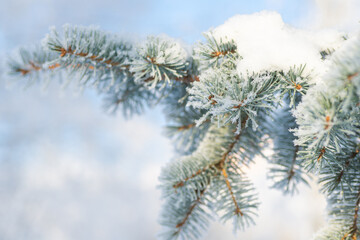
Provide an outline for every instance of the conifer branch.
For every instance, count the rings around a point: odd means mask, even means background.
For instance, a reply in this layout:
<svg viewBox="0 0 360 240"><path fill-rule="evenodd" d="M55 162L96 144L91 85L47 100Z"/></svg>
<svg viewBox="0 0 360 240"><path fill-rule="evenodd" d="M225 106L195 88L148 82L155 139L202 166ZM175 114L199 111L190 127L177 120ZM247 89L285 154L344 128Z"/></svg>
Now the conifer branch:
<svg viewBox="0 0 360 240"><path fill-rule="evenodd" d="M116 62L110 59L104 60L104 58L93 55L89 56L89 53L83 52L76 52L76 49L72 49L72 47L70 46L66 49L62 47L54 47L53 50L60 53L60 55L59 55L61 58L66 56L67 54L70 55L78 56L79 57L83 57L89 60L91 60L100 63L104 63L113 66L117 66L121 64L120 62ZM121 67L123 67L126 69L130 68L129 67L128 65L125 65Z"/></svg>
<svg viewBox="0 0 360 240"><path fill-rule="evenodd" d="M234 39L228 39L219 31L205 35L206 41L196 45L191 53L178 42L166 37L148 37L144 43L136 44L123 41L117 36L93 28L65 26L62 36L53 29L44 42L44 47L36 50L20 50L19 59L9 63L13 75L23 77L32 82L40 78L43 73L53 75L63 70L82 87L91 86L106 96L107 106L115 110L120 106L125 114L141 112L145 105L151 106L160 103L166 106L165 111L171 124L170 133L180 144L179 159L170 163L163 169L160 177L162 192L165 201L161 223L165 228L165 239L195 239L201 237L201 231L207 228L210 215L207 210L212 210L219 214L221 220L226 221L233 218L235 229L244 227L252 223L258 203L253 186L242 171L266 145L265 139L272 138L274 145L274 154L269 176L274 180L274 188L284 188L285 193L294 191L298 182L308 183L304 177L303 166L309 172L317 168L324 191L329 197L329 214L332 218L330 231L325 231L321 239L349 239L356 240L359 232L360 183L358 153L360 126L359 102L360 96L360 34L343 49L334 53L331 66L318 84L314 84L311 71L321 63L321 59L313 60L305 70L305 65L290 66L284 59L290 59L288 54L270 59L275 62L260 61L254 69L249 65L258 63L244 47L238 51L237 43L242 43L242 34L234 32ZM306 37L305 45L318 57L318 43L312 42ZM322 59L332 53L332 49L320 52ZM270 118L277 122L272 125Z"/></svg>
<svg viewBox="0 0 360 240"><path fill-rule="evenodd" d="M301 152L301 146L293 144L295 137L293 133L289 130L297 126L294 118L291 112L290 104L291 100L286 95L285 97L287 106L273 113L273 117L275 118L274 123L270 123L269 130L270 128L270 135L273 140L274 148L274 153L270 160L271 167L268 176L273 182L272 187L283 191L284 194L292 194L297 192L297 185L301 182L306 184L308 183L307 179L309 178L303 168L299 159L299 152Z"/></svg>
<svg viewBox="0 0 360 240"><path fill-rule="evenodd" d="M10 69L10 73L17 75L19 74L23 77L29 76L36 73L49 70L53 70L61 66L57 63L47 64L57 57L56 56L38 46L31 48L24 48L20 49L16 58L12 59L8 62Z"/></svg>
<svg viewBox="0 0 360 240"><path fill-rule="evenodd" d="M34 71L47 70L47 69L52 70L61 66L60 65L59 63L56 63L52 65L50 65L46 68L43 67L30 61L29 63L29 67L27 68L18 68L14 69L14 71L20 73L24 76L28 74L29 74Z"/></svg>
<svg viewBox="0 0 360 240"><path fill-rule="evenodd" d="M360 202L360 185L359 188L358 192L356 196L356 200L357 198L355 205L354 214L353 223L351 227L350 228L349 234L350 234L353 240L355 240L357 239L357 235L359 231L358 226L358 214Z"/></svg>
<svg viewBox="0 0 360 240"><path fill-rule="evenodd" d="M359 75L359 72L355 72L355 73L350 74L347 76L347 80L350 81L355 77Z"/></svg>
<svg viewBox="0 0 360 240"><path fill-rule="evenodd" d="M231 185L228 178L228 175L225 168L222 169L222 174L226 183L226 185L230 193L232 199L235 206L235 214L240 214L242 216L244 215L240 209L237 202L233 192L232 189Z"/></svg>
<svg viewBox="0 0 360 240"><path fill-rule="evenodd" d="M177 128L178 131L182 131L187 130L196 126L196 123L192 123L178 127Z"/></svg>
<svg viewBox="0 0 360 240"><path fill-rule="evenodd" d="M299 146L297 144L295 147L294 153L291 164L290 171L289 169L287 180L288 178L288 184L289 184L295 173L294 168L296 161L297 155L299 150Z"/></svg>
<svg viewBox="0 0 360 240"><path fill-rule="evenodd" d="M228 158L229 154L232 152L235 145L239 140L242 134L243 130L241 130L240 133L235 136L234 140L230 145L228 149L223 155L222 160L221 158L220 162L215 165L219 170L223 176L227 187L231 196L232 199L235 206L235 213L240 215L243 216L243 214L239 207L233 192L232 189L231 185L229 181L227 172L225 166L226 165L225 163ZM244 126L246 122L248 119L248 117L246 117L242 122L242 129L244 129Z"/></svg>
<svg viewBox="0 0 360 240"><path fill-rule="evenodd" d="M324 146L320 151L320 153L318 157L317 158L317 162L321 162L320 161L323 157L325 153L326 150Z"/></svg>
<svg viewBox="0 0 360 240"><path fill-rule="evenodd" d="M176 227L177 229L178 227L178 231L173 234L176 235L180 232L183 225L188 221L189 217L192 213L193 212L195 207L197 207L197 205L202 204L201 201L202 196L203 198L204 193L206 190L206 188L205 188L201 190L200 193L196 199L187 212L185 216L182 221L177 224Z"/></svg>
<svg viewBox="0 0 360 240"><path fill-rule="evenodd" d="M175 77L174 80L177 81L185 83L191 83L197 81L197 82L200 81L199 77L195 75L196 76L190 75L186 75L182 77Z"/></svg>
<svg viewBox="0 0 360 240"><path fill-rule="evenodd" d="M221 56L224 56L230 53L232 54L236 53L236 49L230 49L229 51L227 50L222 50L214 51L210 53L210 56L214 58Z"/></svg>
<svg viewBox="0 0 360 240"><path fill-rule="evenodd" d="M233 141L232 141L227 150L222 156L222 157L219 162L215 164L216 168L220 170L221 172L224 169L226 160L227 160L229 155L233 150L235 145L239 140L243 132L244 126L245 125L247 120L248 120L248 117L246 117L242 122L242 128L240 132L241 133L236 134Z"/></svg>
<svg viewBox="0 0 360 240"><path fill-rule="evenodd" d="M188 84L196 81L200 81L198 77L199 76L194 76L186 75L182 77L175 77L170 79L178 82L179 82ZM149 77L143 80L146 83L148 83L153 81L157 78L153 77ZM162 74L161 79L165 79L166 77L167 76L163 75Z"/></svg>
<svg viewBox="0 0 360 240"><path fill-rule="evenodd" d="M359 234L358 221L358 214L360 202L360 185L356 196L356 200L353 217L352 223L347 232L345 232L345 233L341 239L341 240L345 240L350 237L351 239L352 240L357 240L358 232Z"/></svg>
<svg viewBox="0 0 360 240"><path fill-rule="evenodd" d="M204 172L209 169L216 168L221 174L225 166L225 162L228 157L228 155L232 152L235 145L239 140L242 133L242 131L234 137L234 139L229 146L226 151L218 161L216 161L212 164L200 169L193 174L178 182L173 185L173 188L177 189L175 188L183 187L187 181L188 181L203 173ZM247 116L243 121L242 124L244 126L248 118Z"/></svg>
<svg viewBox="0 0 360 240"><path fill-rule="evenodd" d="M351 160L352 162L355 157L356 159L357 154L359 153L359 149L357 149L349 156L350 157L346 159L344 167L343 167L338 176L336 179L336 182L339 183L340 183L344 175L344 173L348 168L350 164Z"/></svg>
<svg viewBox="0 0 360 240"><path fill-rule="evenodd" d="M116 105L120 105L118 104L122 103L127 100L130 95L135 93L139 91L140 88L142 88L141 84L134 87L135 88L130 89L126 89L124 93L122 94L120 98L118 98L115 102Z"/></svg>
<svg viewBox="0 0 360 240"><path fill-rule="evenodd" d="M177 188L182 187L184 186L186 182L192 179L201 174L207 170L213 167L215 165L209 165L211 166L207 166L201 169L200 169L193 174L191 176L187 177L181 181L173 185L173 188Z"/></svg>

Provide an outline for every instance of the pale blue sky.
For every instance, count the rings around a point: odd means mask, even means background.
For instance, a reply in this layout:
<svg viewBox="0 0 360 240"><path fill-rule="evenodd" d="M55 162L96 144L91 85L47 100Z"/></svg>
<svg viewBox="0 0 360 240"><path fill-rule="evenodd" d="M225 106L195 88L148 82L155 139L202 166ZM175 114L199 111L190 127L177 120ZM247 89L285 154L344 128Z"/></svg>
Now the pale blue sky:
<svg viewBox="0 0 360 240"><path fill-rule="evenodd" d="M50 0L0 0L0 50L12 48L20 44L32 43L40 39L47 33L49 26L60 26L65 23L89 25L95 24L106 30L124 34L133 34L142 36L165 33L173 37L180 38L189 43L201 39L201 33L212 27L220 25L231 16L238 14L248 14L266 9L277 11L283 16L285 22L296 25L298 20L309 14L310 0L243 0L233 1L229 0L219 1L208 0L188 1L168 1L164 0L154 1L139 0L127 1L105 0L101 1L93 0L89 1L71 0L64 0L60 1Z"/></svg>

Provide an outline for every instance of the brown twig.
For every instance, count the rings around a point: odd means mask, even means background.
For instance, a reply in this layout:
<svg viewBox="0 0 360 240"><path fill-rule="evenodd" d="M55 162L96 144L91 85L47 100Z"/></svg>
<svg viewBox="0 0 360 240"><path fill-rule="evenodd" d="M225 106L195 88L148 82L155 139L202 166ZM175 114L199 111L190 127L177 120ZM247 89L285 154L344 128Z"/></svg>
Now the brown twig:
<svg viewBox="0 0 360 240"><path fill-rule="evenodd" d="M225 164L225 162L228 156L233 149L235 145L240 138L241 135L243 131L240 132L240 133L235 136L234 140L229 146L226 152L224 153L219 161L215 163L198 170L198 171L191 175L192 176L187 177L181 181L178 182L173 185L173 188L178 188L184 186L186 182L201 174L202 173L207 170L214 167L220 171L224 168ZM248 118L247 116L242 123L243 126L241 127L243 128Z"/></svg>
<svg viewBox="0 0 360 240"><path fill-rule="evenodd" d="M76 53L75 50L72 49L70 45L68 49L62 48L56 48L53 50L60 52L60 57L64 57L66 54L78 56L83 57L85 57L91 60L98 62L102 62L108 64L112 66L116 66L121 64L120 62L116 62L110 59L104 61L103 62L104 58L96 56L97 55L88 56L89 54L85 52L80 52Z"/></svg>
<svg viewBox="0 0 360 240"><path fill-rule="evenodd" d="M184 125L177 127L177 131L182 131L187 130L196 126L196 125L195 121L194 123L189 123L191 124ZM210 120L208 119L203 122L204 123L209 122Z"/></svg>
<svg viewBox="0 0 360 240"><path fill-rule="evenodd" d="M317 162L319 162L325 153L326 150L324 146L320 151L320 153L317 159Z"/></svg>
<svg viewBox="0 0 360 240"><path fill-rule="evenodd" d="M178 131L182 131L187 130L196 126L196 123L189 123L191 124L184 125L177 128Z"/></svg>
<svg viewBox="0 0 360 240"><path fill-rule="evenodd" d="M189 83L197 81L200 81L198 76L186 75L182 77L176 77L172 79L178 82ZM150 82L154 80L156 78L152 77L148 77L148 78L143 81L146 82ZM162 79L166 77L163 74L161 77Z"/></svg>
<svg viewBox="0 0 360 240"><path fill-rule="evenodd" d="M30 72L44 70L44 68L43 68L37 64L31 61L30 60L28 64L30 65L29 68L18 68L14 71L21 73L23 76L29 74ZM48 69L52 70L61 66L57 63L49 66L48 65Z"/></svg>
<svg viewBox="0 0 360 240"><path fill-rule="evenodd" d="M234 194L232 190L232 188L228 178L228 175L225 168L225 164L226 160L231 152L233 151L233 149L240 138L243 132L244 131L240 131L240 133L236 135L236 136L234 140L229 146L227 150L223 155L220 161L220 162L215 165L221 172L223 176L227 187L231 196L233 202L235 206L235 214L243 216L243 214L239 207ZM248 117L246 117L242 122L242 130L248 118Z"/></svg>
<svg viewBox="0 0 360 240"><path fill-rule="evenodd" d="M241 103L235 106L233 106L234 109L238 109L244 106L245 106L247 105L243 105L243 103L246 99L247 98L244 99L240 102Z"/></svg>
<svg viewBox="0 0 360 240"><path fill-rule="evenodd" d="M243 216L243 214L239 207L233 192L232 189L231 185L228 178L228 175L225 168L222 169L222 174L224 177L225 182L229 191L233 202L235 206L235 214L241 214L239 215Z"/></svg>
<svg viewBox="0 0 360 240"><path fill-rule="evenodd" d="M350 160L354 159L357 155L359 153L359 149L356 149L349 157L346 161L345 164L344 168L341 171L339 175L336 180L339 183L341 180L345 171L349 166L350 164Z"/></svg>
<svg viewBox="0 0 360 240"><path fill-rule="evenodd" d="M97 62L103 62L112 66L117 66L121 64L121 63L113 61L114 60L109 59L105 61L102 61L105 59L94 55L90 57L88 57L88 53L84 52L75 53L75 49L74 51L70 46L67 50L64 48L59 48L54 50L57 51L61 53L59 57L63 57L67 54L83 57L86 57ZM186 75L182 77L178 77L174 78L175 81L184 82L184 83L188 83L196 81L199 81L199 76ZM146 56L148 57L144 59L150 63L154 64L159 65L154 57L152 57ZM143 81L145 82L149 82L154 80L153 76L148 78ZM131 65L122 65L123 68L129 69Z"/></svg>
<svg viewBox="0 0 360 240"><path fill-rule="evenodd" d="M233 149L236 143L240 138L241 135L243 131L240 132L240 133L236 135L234 140L229 146L227 150L222 156L222 157L218 163L213 165L220 170L223 176L230 194L235 206L235 212L238 216L239 213L242 217L244 215L243 214L239 207L231 187L225 167L225 162L228 156ZM178 230L175 234L179 233L181 228L187 221L189 217L192 213L194 209L200 202L200 200L204 193L206 189L206 188L202 190L182 221L176 225L176 228L178 228ZM185 181L186 181L194 177L204 171L204 169L201 169L183 181L173 186L175 187L175 186L179 187L184 185ZM242 123L244 126L248 118L247 116Z"/></svg>
<svg viewBox="0 0 360 240"><path fill-rule="evenodd" d="M234 53L237 51L235 50L232 50L228 51L215 51L210 54L210 56L216 58L214 57L224 56L228 54L229 53Z"/></svg>
<svg viewBox="0 0 360 240"><path fill-rule="evenodd" d="M347 80L350 81L355 77L360 74L358 73L360 72L356 72L347 76Z"/></svg>
<svg viewBox="0 0 360 240"><path fill-rule="evenodd" d="M121 64L120 62L116 62L111 59L104 61L104 58L96 56L96 55L89 56L89 54L85 52L76 52L71 46L67 49L60 47L54 48L54 51L60 52L60 56L61 58L68 54L71 55L82 57L98 62L102 62L109 65L113 66L117 66ZM33 71L38 71L42 69L44 69L32 62L29 62L30 67L28 68L19 68L14 71L21 73L22 75L26 75ZM189 83L197 81L200 81L198 76L188 74L182 77L178 77L172 78L176 81L185 83ZM58 63L48 66L48 69L52 70L61 66L59 63ZM155 58L150 58L150 56L148 62L155 64L157 64ZM146 82L150 82L154 80L153 76L148 78L143 81ZM121 67L125 69L129 69L131 65L127 64L125 65L121 65ZM94 70L94 66L90 65L88 67L89 69Z"/></svg>
<svg viewBox="0 0 360 240"><path fill-rule="evenodd" d="M200 80L198 76L188 75L186 75L182 77L177 77L173 79L176 81L187 83L196 82L194 81L199 82Z"/></svg>
<svg viewBox="0 0 360 240"><path fill-rule="evenodd" d="M357 198L355 205L353 221L352 225L350 227L349 232L345 233L341 240L345 240L346 238L350 236L352 240L357 240L357 235L359 231L357 224L358 218L358 214L360 202L360 186L356 197L356 200Z"/></svg>
<svg viewBox="0 0 360 240"><path fill-rule="evenodd" d="M181 181L173 185L173 188L176 188L174 189L184 186L187 181L191 179L192 179L208 169L213 165L210 165L198 170L198 171L191 175L192 176L187 177Z"/></svg>
<svg viewBox="0 0 360 240"><path fill-rule="evenodd" d="M302 88L303 87L299 84L295 84L295 88L298 90L301 90Z"/></svg>
<svg viewBox="0 0 360 240"><path fill-rule="evenodd" d="M288 185L295 174L294 168L296 161L297 155L299 150L299 146L297 145L296 144L293 157L290 170L289 170L288 174L289 174L287 178L288 180Z"/></svg>
<svg viewBox="0 0 360 240"><path fill-rule="evenodd" d="M176 228L178 228L178 231L174 234L178 234L180 232L181 228L187 221L196 206L201 203L201 198L203 197L205 190L206 192L206 187L205 189L201 190L199 196L198 194L197 198L191 206L183 219L183 220L176 225Z"/></svg>
<svg viewBox="0 0 360 240"><path fill-rule="evenodd" d="M356 199L354 213L353 222L351 226L350 227L349 232L345 233L341 240L344 240L350 235L350 236L352 240L357 240L357 235L359 231L357 224L358 220L359 209L360 201L360 185L359 188L358 192L356 196ZM345 168L347 168L349 166L350 162L350 160L354 159L358 154L359 153L359 149L356 149L349 157L346 162L345 164ZM340 182L343 175L345 169L342 169L338 178L337 177L337 182Z"/></svg>
<svg viewBox="0 0 360 240"><path fill-rule="evenodd" d="M350 233L352 237L353 240L356 240L357 238L358 228L357 223L358 219L358 215L360 200L360 186L356 197L357 199L357 200L355 204L354 214L353 223L351 227Z"/></svg>
<svg viewBox="0 0 360 240"><path fill-rule="evenodd" d="M325 122L326 122L324 129L327 130L330 126L330 120L331 120L330 116L327 115L325 118Z"/></svg>

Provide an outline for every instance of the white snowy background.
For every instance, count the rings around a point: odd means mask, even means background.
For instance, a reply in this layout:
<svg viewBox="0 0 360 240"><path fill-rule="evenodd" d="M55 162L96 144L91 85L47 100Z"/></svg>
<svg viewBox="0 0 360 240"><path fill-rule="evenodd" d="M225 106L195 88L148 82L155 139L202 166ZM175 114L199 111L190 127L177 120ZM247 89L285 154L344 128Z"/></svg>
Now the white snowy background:
<svg viewBox="0 0 360 240"><path fill-rule="evenodd" d="M62 240L73 239L80 240L103 239L140 240L155 239L160 227L156 220L161 206L160 193L156 188L161 167L173 157L172 143L162 134L165 121L160 108L150 109L143 115L125 119L119 113L115 116L105 114L101 106L101 97L89 89L80 95L69 89L61 90L58 84L54 83L45 91L39 86L34 86L26 90L6 87L6 77L3 73L0 82L0 240ZM88 25L92 24L99 25L102 29L128 36L143 37L147 35L164 33L172 37L179 38L190 44L203 39L200 33L222 24L229 18L237 14L248 14L266 9L279 12L287 24L308 29L335 28L346 31L359 28L360 0L274 0L200 1L90 0L86 1L74 0L0 0L0 61L4 61L7 55L16 47L37 42L48 32L48 27L54 25L59 27L65 23ZM234 236L231 225L213 224L203 239L306 240L325 223L325 201L314 184L312 189L300 185L300 194L293 196L283 196L280 191L269 189L266 178L267 164L260 158L256 165L252 166L250 174L256 185L261 202L257 224Z"/></svg>

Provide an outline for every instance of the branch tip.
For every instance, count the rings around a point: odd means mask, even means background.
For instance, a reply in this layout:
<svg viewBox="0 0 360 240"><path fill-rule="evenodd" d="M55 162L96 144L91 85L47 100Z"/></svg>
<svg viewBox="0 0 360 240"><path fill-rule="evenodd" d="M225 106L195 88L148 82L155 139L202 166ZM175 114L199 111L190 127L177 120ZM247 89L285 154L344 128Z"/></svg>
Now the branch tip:
<svg viewBox="0 0 360 240"><path fill-rule="evenodd" d="M325 151L325 147L323 147L320 151L320 153L317 159L317 162L319 162L322 158L326 150Z"/></svg>

